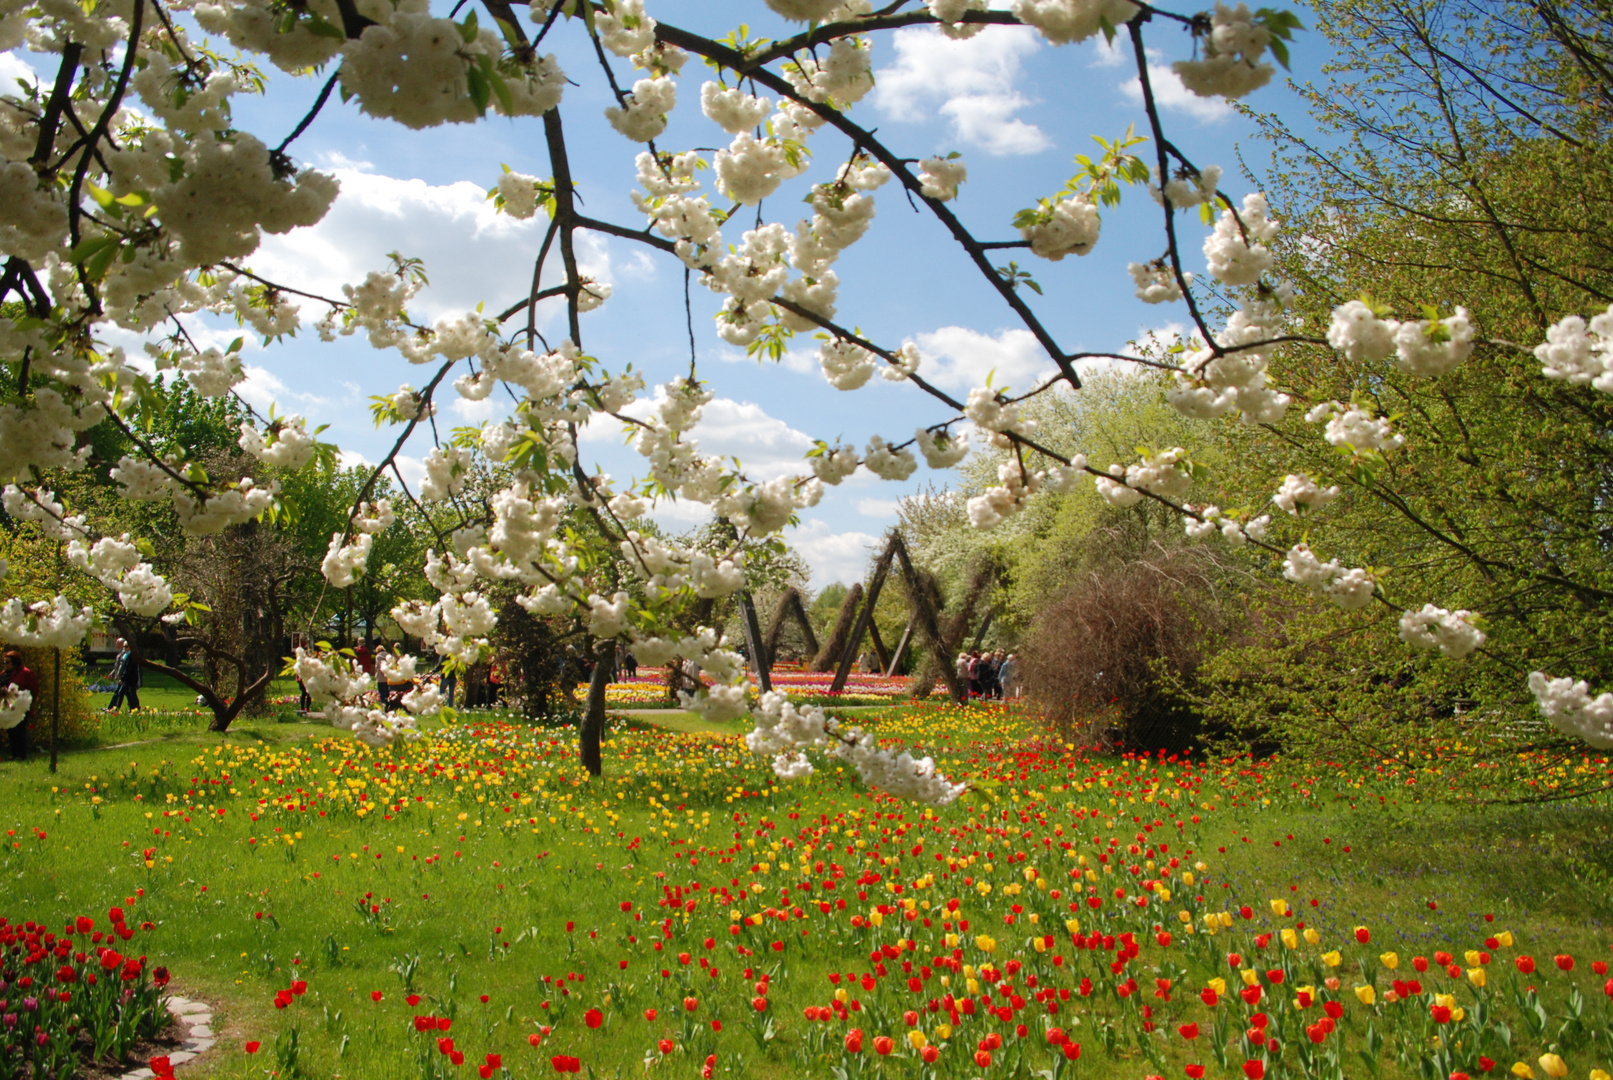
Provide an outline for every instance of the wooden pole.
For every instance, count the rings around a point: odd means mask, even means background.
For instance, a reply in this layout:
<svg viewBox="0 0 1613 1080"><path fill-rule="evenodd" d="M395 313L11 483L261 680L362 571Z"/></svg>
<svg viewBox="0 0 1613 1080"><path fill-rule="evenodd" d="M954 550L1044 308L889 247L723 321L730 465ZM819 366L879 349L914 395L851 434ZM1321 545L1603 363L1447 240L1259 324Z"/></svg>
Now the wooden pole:
<svg viewBox="0 0 1613 1080"><path fill-rule="evenodd" d="M759 686L763 693L771 691L770 671L771 659L764 647L754 604L750 593L747 591L740 594L740 603L743 629L753 670L756 672Z"/></svg>
<svg viewBox="0 0 1613 1080"><path fill-rule="evenodd" d="M843 652L830 692L834 695L843 691L863 637L872 621L874 610L895 553L894 537L887 545L877 564L866 595L865 601Z"/></svg>
<svg viewBox="0 0 1613 1080"><path fill-rule="evenodd" d="M56 773L58 761L58 741L60 710L61 649L57 646L53 651L53 699L50 741L50 773Z"/></svg>
<svg viewBox="0 0 1613 1080"><path fill-rule="evenodd" d="M877 659L878 667L882 670L889 665L889 652L880 634L877 624L877 619L871 619L869 626L870 639Z"/></svg>
<svg viewBox="0 0 1613 1080"><path fill-rule="evenodd" d="M995 614L994 610L988 610L987 614L978 630L973 642L972 650L978 651L990 626Z"/></svg>
<svg viewBox="0 0 1613 1080"><path fill-rule="evenodd" d="M894 676L908 648L914 631L914 618L911 616L906 626L891 657L885 672L886 677Z"/></svg>

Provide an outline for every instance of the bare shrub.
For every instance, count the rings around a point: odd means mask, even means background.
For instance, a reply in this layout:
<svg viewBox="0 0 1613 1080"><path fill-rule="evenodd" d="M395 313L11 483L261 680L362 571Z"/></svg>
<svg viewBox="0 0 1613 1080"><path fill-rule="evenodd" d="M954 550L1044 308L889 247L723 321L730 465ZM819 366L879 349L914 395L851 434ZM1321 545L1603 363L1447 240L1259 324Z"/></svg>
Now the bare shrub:
<svg viewBox="0 0 1613 1080"><path fill-rule="evenodd" d="M1103 563L1086 571L1070 588L1039 613L1020 647L1021 677L1028 696L1069 740L1110 749L1179 752L1191 748L1199 728L1199 715L1178 688L1190 684L1203 656L1206 640L1222 629L1216 586L1225 573L1204 548L1168 549L1155 545L1145 558Z"/></svg>

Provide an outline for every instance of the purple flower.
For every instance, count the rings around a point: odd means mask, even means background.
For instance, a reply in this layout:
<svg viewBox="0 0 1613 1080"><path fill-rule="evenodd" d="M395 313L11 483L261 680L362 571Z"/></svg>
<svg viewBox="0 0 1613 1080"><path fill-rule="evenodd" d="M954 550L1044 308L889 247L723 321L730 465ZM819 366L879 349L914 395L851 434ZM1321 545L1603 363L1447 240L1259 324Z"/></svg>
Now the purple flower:
<svg viewBox="0 0 1613 1080"><path fill-rule="evenodd" d="M28 1012L36 1011L38 1007L38 999L34 997L27 997L23 999L22 1005L23 1011Z"/></svg>
<svg viewBox="0 0 1613 1080"><path fill-rule="evenodd" d="M18 1021L18 1017L16 1013L5 1013L3 1019L3 1024L8 1029L14 1029Z"/></svg>

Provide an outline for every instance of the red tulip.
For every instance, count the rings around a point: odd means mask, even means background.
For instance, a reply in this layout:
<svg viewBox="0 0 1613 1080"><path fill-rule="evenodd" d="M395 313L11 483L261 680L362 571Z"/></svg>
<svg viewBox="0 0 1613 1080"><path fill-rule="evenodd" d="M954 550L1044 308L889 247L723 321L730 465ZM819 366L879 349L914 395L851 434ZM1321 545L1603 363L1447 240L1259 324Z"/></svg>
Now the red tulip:
<svg viewBox="0 0 1613 1080"><path fill-rule="evenodd" d="M595 1008L587 1011L584 1017L585 1023L589 1029L597 1029L602 1025L604 1017L601 1010Z"/></svg>
<svg viewBox="0 0 1613 1080"><path fill-rule="evenodd" d="M247 1054L254 1054L258 1052L261 1046L260 1041L249 1041L244 1044L244 1049Z"/></svg>
<svg viewBox="0 0 1613 1080"><path fill-rule="evenodd" d="M1253 1060L1248 1060L1243 1063L1242 1070L1245 1076L1250 1080L1263 1080L1265 1073L1264 1063L1260 1060L1257 1059Z"/></svg>

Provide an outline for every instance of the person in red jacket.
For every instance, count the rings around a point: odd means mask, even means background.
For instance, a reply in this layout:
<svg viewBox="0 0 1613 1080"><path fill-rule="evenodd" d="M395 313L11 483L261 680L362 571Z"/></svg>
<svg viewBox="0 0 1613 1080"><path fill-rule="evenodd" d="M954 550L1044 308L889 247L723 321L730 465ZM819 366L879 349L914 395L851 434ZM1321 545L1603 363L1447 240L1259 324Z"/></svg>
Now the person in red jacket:
<svg viewBox="0 0 1613 1080"><path fill-rule="evenodd" d="M30 692L33 697L33 702L25 719L9 730L10 757L15 761L26 759L29 749L29 734L36 712L40 695L38 678L35 672L24 665L21 653L15 650L8 650L5 654L5 684Z"/></svg>

